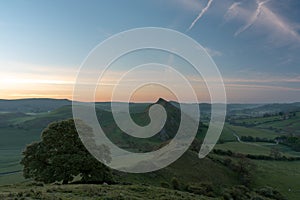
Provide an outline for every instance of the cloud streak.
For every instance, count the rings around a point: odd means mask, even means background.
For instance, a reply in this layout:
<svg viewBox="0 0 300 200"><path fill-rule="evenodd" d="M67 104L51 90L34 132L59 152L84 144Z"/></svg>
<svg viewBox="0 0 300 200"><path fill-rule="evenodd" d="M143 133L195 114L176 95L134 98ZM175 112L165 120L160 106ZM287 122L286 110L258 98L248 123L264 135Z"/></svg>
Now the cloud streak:
<svg viewBox="0 0 300 200"><path fill-rule="evenodd" d="M283 20L282 18L277 15L268 8L267 7L263 7L262 10L263 11L262 16L262 22L269 26L270 29L275 29L273 30L277 32L274 32L273 35L276 34L279 36L285 35L288 39L296 40L298 42L300 42L300 36L292 25Z"/></svg>
<svg viewBox="0 0 300 200"><path fill-rule="evenodd" d="M258 18L262 11L263 6L268 2L269 2L269 0L261 1L256 0L257 6L257 7L255 11L250 18L247 24L239 29L235 34L235 36L236 36L245 31L255 23L255 22Z"/></svg>
<svg viewBox="0 0 300 200"><path fill-rule="evenodd" d="M163 1L161 2L166 2L177 6L178 8L183 9L190 12L195 12L202 8L202 7L201 3L197 0L169 0L167 1Z"/></svg>
<svg viewBox="0 0 300 200"><path fill-rule="evenodd" d="M208 0L208 1L207 5L203 8L197 17L191 24L187 31L191 30L197 22L207 11L210 7L213 1L214 0Z"/></svg>
<svg viewBox="0 0 300 200"><path fill-rule="evenodd" d="M234 2L228 9L224 16L225 20L228 21L232 19L237 15L238 15L239 9L240 9L239 7L241 4L241 2Z"/></svg>
<svg viewBox="0 0 300 200"><path fill-rule="evenodd" d="M223 53L217 50L206 47L205 48L205 49L207 52L211 57L222 56L223 54Z"/></svg>
<svg viewBox="0 0 300 200"><path fill-rule="evenodd" d="M274 86L266 85L250 84L230 84L226 83L225 86L228 87L236 87L244 89L244 90L249 89L255 90L258 91L257 89L272 90L279 92L280 91L300 91L300 89L298 88L287 87L281 86Z"/></svg>
<svg viewBox="0 0 300 200"><path fill-rule="evenodd" d="M267 4L269 1L271 4L271 0L266 0L262 1L256 0L255 2L256 6L255 10L249 9L248 2L242 1L233 3L228 9L224 17L227 22L232 20L239 21L245 23L244 25L237 30L234 34L234 36L237 36L249 29L252 28L257 32L264 33L268 33L268 37L269 41L276 45L282 45L289 44L297 42L298 44L300 41L300 34L296 31L299 27L299 24L293 24L283 18L279 15L273 12Z"/></svg>

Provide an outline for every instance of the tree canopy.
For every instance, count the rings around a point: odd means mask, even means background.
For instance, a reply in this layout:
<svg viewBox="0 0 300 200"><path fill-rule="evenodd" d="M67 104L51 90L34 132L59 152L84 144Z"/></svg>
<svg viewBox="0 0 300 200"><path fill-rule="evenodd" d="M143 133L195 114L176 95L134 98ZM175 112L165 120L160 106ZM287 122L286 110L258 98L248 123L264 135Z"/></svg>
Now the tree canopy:
<svg viewBox="0 0 300 200"><path fill-rule="evenodd" d="M24 166L23 171L24 178L32 178L37 181L41 181L45 183L52 183L61 181L66 184L74 180L75 177L80 178L81 182L86 183L99 183L104 182L108 183L113 182L112 175L110 169L100 162L89 153L81 141L75 127L74 120L64 120L66 121L56 122L51 124L42 132L41 141L28 145L23 153L23 158L20 163ZM110 162L110 150L105 146L101 146L101 156L103 162ZM88 135L90 128L86 126Z"/></svg>

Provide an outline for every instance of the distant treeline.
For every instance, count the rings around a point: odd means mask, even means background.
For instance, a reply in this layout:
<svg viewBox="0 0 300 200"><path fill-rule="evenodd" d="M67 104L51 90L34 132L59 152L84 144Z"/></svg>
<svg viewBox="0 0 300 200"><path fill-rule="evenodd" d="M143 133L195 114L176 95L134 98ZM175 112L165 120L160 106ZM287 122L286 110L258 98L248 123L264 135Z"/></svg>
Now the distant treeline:
<svg viewBox="0 0 300 200"><path fill-rule="evenodd" d="M230 150L213 149L213 153L220 155L222 155L234 157L239 157L243 156L250 159L261 160L269 160L286 161L300 161L300 157L293 157L281 156L263 155L244 154L239 153L235 153Z"/></svg>
<svg viewBox="0 0 300 200"><path fill-rule="evenodd" d="M276 143L276 140L273 139L263 138L248 136L241 136L241 141L250 142L263 142L272 143Z"/></svg>

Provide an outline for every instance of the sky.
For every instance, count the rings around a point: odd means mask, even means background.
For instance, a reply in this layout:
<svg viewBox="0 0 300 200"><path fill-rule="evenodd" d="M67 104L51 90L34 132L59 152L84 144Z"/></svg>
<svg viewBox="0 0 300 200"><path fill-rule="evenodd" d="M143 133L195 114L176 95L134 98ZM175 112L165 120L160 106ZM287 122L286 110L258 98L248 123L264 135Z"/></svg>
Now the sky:
<svg viewBox="0 0 300 200"><path fill-rule="evenodd" d="M295 102L300 100L300 1L296 0L166 0L125 0L121 1L111 0L94 1L64 0L43 1L33 0L0 1L0 99L41 98L73 99L73 88L79 68L92 49L106 39L120 32L135 28L148 27L159 27L172 29L183 33L192 38L204 47L218 67L223 78L229 103L252 103ZM116 81L115 76L123 65L129 65L134 63L137 58L147 62L147 56L155 57L154 61L177 65L185 75L190 76L189 66L171 55L148 51L144 51L126 59L120 59L105 80L107 87L102 91L97 92L96 101L110 101L111 91ZM175 95L165 88L147 86L136 91L131 98L132 101L152 101L160 96L173 100ZM199 100L208 103L209 98L201 81L194 81L192 85L196 90ZM156 77L159 72L154 70L150 73L139 76L150 81L152 77Z"/></svg>

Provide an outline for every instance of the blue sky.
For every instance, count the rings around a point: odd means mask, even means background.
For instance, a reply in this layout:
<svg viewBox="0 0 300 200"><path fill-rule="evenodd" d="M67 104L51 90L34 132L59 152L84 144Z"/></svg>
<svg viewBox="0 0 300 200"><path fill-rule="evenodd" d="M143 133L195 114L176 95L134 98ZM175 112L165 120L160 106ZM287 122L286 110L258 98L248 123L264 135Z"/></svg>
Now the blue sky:
<svg viewBox="0 0 300 200"><path fill-rule="evenodd" d="M300 1L296 0L256 0L229 0L225 1L215 0L149 0L145 1L133 0L116 1L112 0L94 1L73 1L55 0L51 1L23 0L0 1L0 61L1 77L0 84L1 98L12 99L16 98L39 97L71 98L71 88L79 66L91 50L98 44L112 35L129 29L141 27L161 27L174 29L188 35L205 47L214 60L223 76L227 91L229 102L249 103L266 102L289 102L300 101Z"/></svg>

